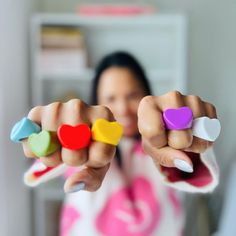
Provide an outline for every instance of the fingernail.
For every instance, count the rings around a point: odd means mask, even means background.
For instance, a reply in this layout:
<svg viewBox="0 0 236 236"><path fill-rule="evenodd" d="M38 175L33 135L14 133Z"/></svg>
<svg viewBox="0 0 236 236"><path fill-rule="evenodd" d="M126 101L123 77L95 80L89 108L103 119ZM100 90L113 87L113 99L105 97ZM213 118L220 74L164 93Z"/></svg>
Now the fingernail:
<svg viewBox="0 0 236 236"><path fill-rule="evenodd" d="M84 189L85 187L85 183L83 182L81 182L73 186L67 191L65 192L68 193L72 193L77 192Z"/></svg>
<svg viewBox="0 0 236 236"><path fill-rule="evenodd" d="M193 167L187 162L183 160L179 159L175 159L174 162L175 167L182 171L190 173L194 172L193 171Z"/></svg>

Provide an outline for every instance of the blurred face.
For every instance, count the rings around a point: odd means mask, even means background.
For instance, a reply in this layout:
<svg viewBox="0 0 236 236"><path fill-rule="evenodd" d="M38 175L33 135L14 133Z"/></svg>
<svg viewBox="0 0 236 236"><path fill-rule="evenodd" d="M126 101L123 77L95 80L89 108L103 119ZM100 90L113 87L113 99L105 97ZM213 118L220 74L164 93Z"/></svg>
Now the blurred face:
<svg viewBox="0 0 236 236"><path fill-rule="evenodd" d="M140 83L137 79L135 79L134 75L130 70L126 68L116 67L111 67L103 72L100 79L98 87L98 104L107 106L112 111L114 115L116 120L124 127L124 135L130 137L134 136L138 133L137 120L137 111L140 101L145 95Z"/></svg>

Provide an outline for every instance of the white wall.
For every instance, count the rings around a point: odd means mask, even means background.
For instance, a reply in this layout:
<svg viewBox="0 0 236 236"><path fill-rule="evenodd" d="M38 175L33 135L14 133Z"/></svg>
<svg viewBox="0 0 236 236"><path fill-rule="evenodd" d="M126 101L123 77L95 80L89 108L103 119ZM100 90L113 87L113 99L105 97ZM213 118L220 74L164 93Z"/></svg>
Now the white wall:
<svg viewBox="0 0 236 236"><path fill-rule="evenodd" d="M30 195L29 190L24 187L22 180L22 174L26 167L26 158L23 157L22 148L10 142L9 137L10 130L15 121L21 118L29 108L28 107L29 96L28 93L29 82L28 71L29 65L28 56L28 44L29 14L32 10L32 1L28 0L0 0L0 79L1 81L0 86L0 152L0 236L12 236L17 235L28 236L32 236L30 224Z"/></svg>

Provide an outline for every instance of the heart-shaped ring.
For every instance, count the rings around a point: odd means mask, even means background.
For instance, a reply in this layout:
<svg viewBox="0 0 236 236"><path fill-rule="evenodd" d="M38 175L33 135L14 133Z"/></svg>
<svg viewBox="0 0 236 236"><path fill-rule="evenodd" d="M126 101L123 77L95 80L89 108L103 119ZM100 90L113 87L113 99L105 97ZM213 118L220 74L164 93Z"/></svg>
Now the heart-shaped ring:
<svg viewBox="0 0 236 236"><path fill-rule="evenodd" d="M10 138L13 142L17 142L17 143L22 141L23 139L28 138L31 134L35 133L39 133L41 131L41 127L37 124L26 117L24 117L14 125L11 131Z"/></svg>
<svg viewBox="0 0 236 236"><path fill-rule="evenodd" d="M192 127L193 118L193 114L191 109L188 107L181 107L176 109L170 108L172 109L166 109L163 113L163 118L167 129L172 130L180 130L187 129Z"/></svg>

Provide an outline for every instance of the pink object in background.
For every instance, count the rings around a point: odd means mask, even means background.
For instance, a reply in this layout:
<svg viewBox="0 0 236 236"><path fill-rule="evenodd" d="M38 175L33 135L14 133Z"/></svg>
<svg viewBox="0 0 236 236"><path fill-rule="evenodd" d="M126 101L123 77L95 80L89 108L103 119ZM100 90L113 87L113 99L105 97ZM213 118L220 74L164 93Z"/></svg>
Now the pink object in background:
<svg viewBox="0 0 236 236"><path fill-rule="evenodd" d="M160 220L162 211L160 203L155 196L152 186L148 179L142 176L135 178L130 186L122 188L109 197L106 204L97 217L96 222L97 229L104 235L115 236L138 236L150 236L159 225Z"/></svg>
<svg viewBox="0 0 236 236"><path fill-rule="evenodd" d="M82 5L77 8L77 13L81 15L95 15L93 16L108 15L117 16L121 15L125 16L126 15L132 15L147 14L151 14L157 11L156 10L155 8L151 6L131 5L106 5L100 4L102 5L90 4L86 5Z"/></svg>
<svg viewBox="0 0 236 236"><path fill-rule="evenodd" d="M63 219L61 223L60 230L60 236L65 236L69 235L69 233L73 226L78 220L80 217L80 213L74 207L69 205L65 205L63 208L62 212L61 214L63 215L62 219Z"/></svg>

